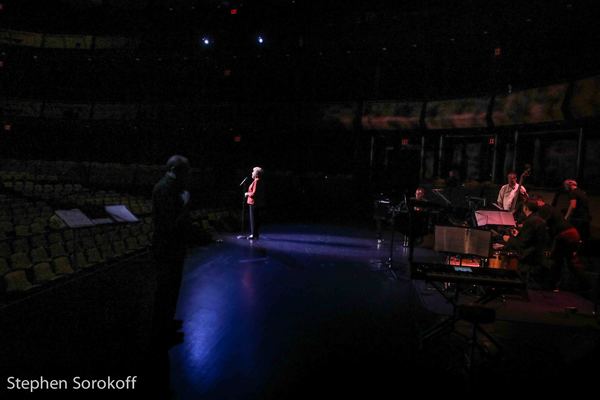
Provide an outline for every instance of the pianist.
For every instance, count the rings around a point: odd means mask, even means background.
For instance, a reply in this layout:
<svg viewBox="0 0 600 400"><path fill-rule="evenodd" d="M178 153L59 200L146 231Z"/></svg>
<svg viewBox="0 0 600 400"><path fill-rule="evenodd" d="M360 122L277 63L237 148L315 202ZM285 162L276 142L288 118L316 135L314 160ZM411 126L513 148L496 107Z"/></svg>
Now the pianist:
<svg viewBox="0 0 600 400"><path fill-rule="evenodd" d="M415 192L415 197L411 198L410 200L413 205L413 222L412 220L413 233L416 245L420 245L423 241L424 236L428 234L430 230L430 220L431 222L428 206L428 200L425 198L426 194L426 189L422 187L418 187Z"/></svg>
<svg viewBox="0 0 600 400"><path fill-rule="evenodd" d="M423 202L428 201L425 199L426 189L422 187L418 187L415 192L415 196L414 199L418 202ZM414 207L414 211L423 211L423 208L417 205Z"/></svg>
<svg viewBox="0 0 600 400"><path fill-rule="evenodd" d="M544 266L546 263L544 253L548 245L548 239L546 222L537 213L539 207L536 201L532 200L523 204L522 210L525 217L522 227L518 229L513 229L510 235L504 235L503 239L506 243L505 250L515 250L519 255L519 270L536 283L540 284L545 280L543 276L545 270Z"/></svg>

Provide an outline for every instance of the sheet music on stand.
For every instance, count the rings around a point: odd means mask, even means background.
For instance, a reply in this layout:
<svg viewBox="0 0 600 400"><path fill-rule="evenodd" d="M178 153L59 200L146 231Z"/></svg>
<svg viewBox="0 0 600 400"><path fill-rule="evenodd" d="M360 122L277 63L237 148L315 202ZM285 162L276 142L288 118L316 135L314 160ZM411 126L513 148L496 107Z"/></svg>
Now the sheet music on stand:
<svg viewBox="0 0 600 400"><path fill-rule="evenodd" d="M80 228L85 227L94 226L94 222L79 209L72 209L70 210L56 210L55 213L69 228Z"/></svg>
<svg viewBox="0 0 600 400"><path fill-rule="evenodd" d="M139 222L139 220L125 205L111 205L105 207L106 216L93 219L84 214L80 209L62 210L56 210L55 212L56 216L62 220L68 228L83 228L98 225L106 225L115 223L132 223Z"/></svg>
<svg viewBox="0 0 600 400"><path fill-rule="evenodd" d="M123 222L128 223L139 222L139 219L124 205L112 205L108 206L105 206L105 210L111 219L117 222Z"/></svg>
<svg viewBox="0 0 600 400"><path fill-rule="evenodd" d="M509 211L478 210L475 213L477 224L479 227L487 225L516 226L516 225L513 213Z"/></svg>

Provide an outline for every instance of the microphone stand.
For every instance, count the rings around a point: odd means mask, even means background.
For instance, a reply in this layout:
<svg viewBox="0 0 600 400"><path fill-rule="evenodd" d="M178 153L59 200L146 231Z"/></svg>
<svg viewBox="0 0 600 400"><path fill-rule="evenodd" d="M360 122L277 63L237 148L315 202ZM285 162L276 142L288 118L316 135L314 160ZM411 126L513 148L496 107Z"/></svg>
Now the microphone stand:
<svg viewBox="0 0 600 400"><path fill-rule="evenodd" d="M398 280L398 276L394 269L394 262L393 258L394 254L395 222L396 214L401 211L402 205L398 206L394 206L390 208L391 212L391 229L390 250L388 259L386 263L388 268L394 279ZM404 204L407 205L406 194L404 196Z"/></svg>
<svg viewBox="0 0 600 400"><path fill-rule="evenodd" d="M415 207L409 203L408 198L406 201L408 214L409 224L409 235L408 240L409 252L408 257L409 269L412 268L413 257L414 255L415 236L414 217Z"/></svg>
<svg viewBox="0 0 600 400"><path fill-rule="evenodd" d="M390 249L389 256L387 261L387 265L395 280L396 279L397 281L397 276L393 268L393 262L394 244L395 222L396 212L397 212L395 207L392 207L391 224L391 232Z"/></svg>
<svg viewBox="0 0 600 400"><path fill-rule="evenodd" d="M241 220L241 224L240 235L237 236L237 239L244 239L246 236L244 232L245 220L246 199L245 192L246 192L244 189L244 196L242 196L242 201ZM245 177L239 186L243 187L244 183L248 180L248 177Z"/></svg>

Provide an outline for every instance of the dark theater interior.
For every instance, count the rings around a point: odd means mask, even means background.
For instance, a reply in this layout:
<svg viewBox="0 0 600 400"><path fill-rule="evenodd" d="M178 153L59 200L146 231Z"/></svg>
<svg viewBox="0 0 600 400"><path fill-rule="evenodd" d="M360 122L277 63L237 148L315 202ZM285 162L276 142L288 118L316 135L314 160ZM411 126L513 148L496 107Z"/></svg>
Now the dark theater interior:
<svg viewBox="0 0 600 400"><path fill-rule="evenodd" d="M592 398L600 387L600 12L594 1L351 0L0 0L0 398L242 399L381 398L387 397L484 398L495 395L530 398Z"/></svg>

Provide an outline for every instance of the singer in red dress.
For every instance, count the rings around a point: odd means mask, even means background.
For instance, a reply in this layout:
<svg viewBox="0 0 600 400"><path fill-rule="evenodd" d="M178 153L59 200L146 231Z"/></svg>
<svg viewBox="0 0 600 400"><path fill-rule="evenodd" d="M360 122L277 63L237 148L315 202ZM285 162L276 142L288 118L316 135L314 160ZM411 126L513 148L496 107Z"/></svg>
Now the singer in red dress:
<svg viewBox="0 0 600 400"><path fill-rule="evenodd" d="M261 214L265 204L264 197L264 190L262 178L263 174L263 169L260 167L254 167L252 173L253 182L249 186L248 190L245 194L249 208L249 212L251 235L247 237L250 240L255 240L259 239L259 231L261 223Z"/></svg>

